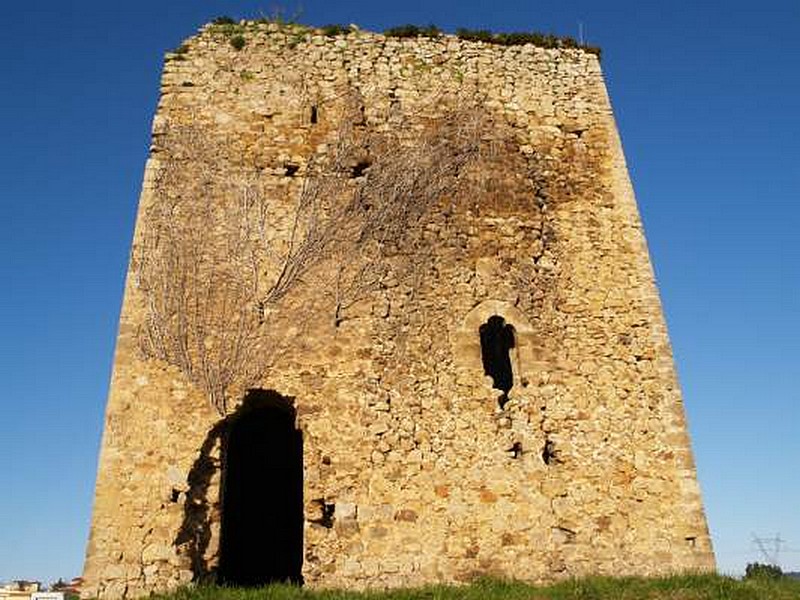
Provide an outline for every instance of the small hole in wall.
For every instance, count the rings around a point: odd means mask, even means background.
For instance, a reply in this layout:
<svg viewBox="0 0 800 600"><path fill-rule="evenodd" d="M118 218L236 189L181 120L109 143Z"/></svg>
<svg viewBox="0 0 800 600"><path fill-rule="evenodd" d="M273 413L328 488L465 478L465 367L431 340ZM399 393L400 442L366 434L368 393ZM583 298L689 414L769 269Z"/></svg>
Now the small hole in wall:
<svg viewBox="0 0 800 600"><path fill-rule="evenodd" d="M365 108L363 105L359 107L359 111L358 116L354 122L354 124L358 126L362 126L366 125L366 113Z"/></svg>
<svg viewBox="0 0 800 600"><path fill-rule="evenodd" d="M692 548L696 547L696 542L697 538L694 536L688 536L684 538L688 546Z"/></svg>
<svg viewBox="0 0 800 600"><path fill-rule="evenodd" d="M557 452L553 441L549 439L545 441L542 452L542 459L545 464L549 466L549 465L556 464L560 462L558 458Z"/></svg>
<svg viewBox="0 0 800 600"><path fill-rule="evenodd" d="M318 110L316 106L311 106L310 113L310 123L313 124L317 124L318 122Z"/></svg>
<svg viewBox="0 0 800 600"><path fill-rule="evenodd" d="M333 527L335 508L335 503L326 503L323 498L319 498L312 501L318 506L319 512L318 517L308 520L312 523L317 524L329 529Z"/></svg>
<svg viewBox="0 0 800 600"><path fill-rule="evenodd" d="M322 459L322 464L327 466L331 465L331 458L328 456L323 456Z"/></svg>
<svg viewBox="0 0 800 600"><path fill-rule="evenodd" d="M570 544L575 542L576 532L568 528L559 526L552 529L553 540L558 543L566 544Z"/></svg>
<svg viewBox="0 0 800 600"><path fill-rule="evenodd" d="M170 501L173 503L177 503L179 499L180 495L180 491L174 488L172 488L170 497Z"/></svg>
<svg viewBox="0 0 800 600"><path fill-rule="evenodd" d="M366 171L370 167L370 163L367 161L360 161L351 169L351 178L356 178L364 176Z"/></svg>
<svg viewBox="0 0 800 600"><path fill-rule="evenodd" d="M508 449L508 451L513 459L518 459L522 455L523 451L522 444L518 441L513 443L512 447Z"/></svg>
<svg viewBox="0 0 800 600"><path fill-rule="evenodd" d="M286 177L294 177L300 169L299 165L288 163L284 165L285 173Z"/></svg>
<svg viewBox="0 0 800 600"><path fill-rule="evenodd" d="M266 314L266 301L258 301L255 308L259 326L260 325L264 325Z"/></svg>

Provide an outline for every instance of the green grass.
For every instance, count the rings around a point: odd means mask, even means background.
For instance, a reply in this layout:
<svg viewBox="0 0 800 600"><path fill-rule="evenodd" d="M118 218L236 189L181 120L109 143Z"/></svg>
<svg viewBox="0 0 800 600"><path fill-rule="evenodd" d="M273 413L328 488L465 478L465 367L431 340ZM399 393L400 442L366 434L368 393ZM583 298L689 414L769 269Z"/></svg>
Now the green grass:
<svg viewBox="0 0 800 600"><path fill-rule="evenodd" d="M684 575L661 578L605 578L597 577L571 580L547 586L534 586L522 583L492 579L480 580L470 585L457 587L441 586L374 592L350 592L330 590L315 591L284 585L275 585L253 589L204 586L185 588L170 594L153 596L154 600L420 600L676 600L800 600L800 581L785 578L779 579L754 578L741 581L717 575Z"/></svg>

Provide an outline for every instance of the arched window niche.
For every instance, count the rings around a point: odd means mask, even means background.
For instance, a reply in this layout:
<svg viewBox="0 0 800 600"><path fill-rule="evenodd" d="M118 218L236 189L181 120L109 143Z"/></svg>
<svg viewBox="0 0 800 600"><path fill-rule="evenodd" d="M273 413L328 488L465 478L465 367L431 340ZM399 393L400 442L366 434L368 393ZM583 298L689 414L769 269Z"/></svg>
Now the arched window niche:
<svg viewBox="0 0 800 600"><path fill-rule="evenodd" d="M540 346L529 321L523 313L511 304L495 300L487 300L477 305L465 315L453 339L454 358L460 381L471 385L481 395L492 392L496 395L500 409L520 394L532 379L540 362Z"/></svg>
<svg viewBox="0 0 800 600"><path fill-rule="evenodd" d="M483 324L479 328L482 361L485 375L491 377L494 389L502 391L499 401L501 409L508 400L508 394L514 385L513 369L511 361L511 357L516 347L514 327L507 323L504 318L498 315L493 315Z"/></svg>

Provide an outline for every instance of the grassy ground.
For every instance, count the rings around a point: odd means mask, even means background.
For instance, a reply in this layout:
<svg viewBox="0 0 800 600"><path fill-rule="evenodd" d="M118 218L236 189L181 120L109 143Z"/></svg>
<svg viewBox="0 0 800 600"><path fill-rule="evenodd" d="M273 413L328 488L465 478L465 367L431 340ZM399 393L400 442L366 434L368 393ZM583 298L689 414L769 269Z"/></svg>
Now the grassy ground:
<svg viewBox="0 0 800 600"><path fill-rule="evenodd" d="M211 587L186 588L169 595L157 596L152 600L494 600L742 600L800 600L800 581L784 578L779 580L761 579L738 580L714 575L698 575L661 578L591 578L567 581L547 586L532 586L525 583L485 580L463 587L436 586L414 589L359 593L338 591L314 591L290 586L276 585L258 589Z"/></svg>

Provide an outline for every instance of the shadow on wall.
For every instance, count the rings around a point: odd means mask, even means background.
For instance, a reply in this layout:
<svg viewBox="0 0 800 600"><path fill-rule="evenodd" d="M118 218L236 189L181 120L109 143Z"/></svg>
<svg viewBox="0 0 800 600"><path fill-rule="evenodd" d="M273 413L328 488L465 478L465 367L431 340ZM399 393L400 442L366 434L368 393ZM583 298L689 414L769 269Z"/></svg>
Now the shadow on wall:
<svg viewBox="0 0 800 600"><path fill-rule="evenodd" d="M229 417L220 421L210 430L188 475L188 489L185 500L183 521L174 542L180 553L189 556L194 582L211 582L215 574L210 570L206 554L211 537L212 510L216 509L214 500L209 497L209 490L213 478L219 472L222 462L219 454L224 444L224 439L229 423Z"/></svg>

